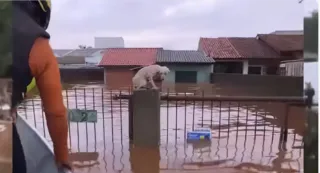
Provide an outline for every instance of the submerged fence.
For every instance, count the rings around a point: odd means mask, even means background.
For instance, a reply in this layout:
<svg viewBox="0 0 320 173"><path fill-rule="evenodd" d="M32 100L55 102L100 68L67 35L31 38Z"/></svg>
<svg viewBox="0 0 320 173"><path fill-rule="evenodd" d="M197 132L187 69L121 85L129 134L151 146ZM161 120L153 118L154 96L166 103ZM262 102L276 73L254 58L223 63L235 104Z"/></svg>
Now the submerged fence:
<svg viewBox="0 0 320 173"><path fill-rule="evenodd" d="M221 97L190 93L172 93L168 91L162 93L161 102L161 145L158 152L160 157L159 161L163 168L158 169L169 169L188 164L207 163L207 165L246 166L242 164L249 163L254 166L264 165L264 170L294 170L298 171L303 168L303 142L302 137L304 116L303 109L292 105L302 104L303 98L247 97ZM99 153L96 157L101 160L112 160L112 164L106 165L105 169L117 171L129 169L133 169L133 161L128 158L134 158L134 153L129 144L129 100L131 91L113 91L100 88L75 88L63 92L65 104L68 109L97 110L98 119L97 123L75 123L69 122L69 147L72 153ZM19 114L38 129L40 133L50 141L41 101L38 97L24 101L19 110ZM187 143L185 133L199 127L212 128L212 140L205 143ZM289 157L290 162L286 161ZM108 155L105 153L113 153Z"/></svg>

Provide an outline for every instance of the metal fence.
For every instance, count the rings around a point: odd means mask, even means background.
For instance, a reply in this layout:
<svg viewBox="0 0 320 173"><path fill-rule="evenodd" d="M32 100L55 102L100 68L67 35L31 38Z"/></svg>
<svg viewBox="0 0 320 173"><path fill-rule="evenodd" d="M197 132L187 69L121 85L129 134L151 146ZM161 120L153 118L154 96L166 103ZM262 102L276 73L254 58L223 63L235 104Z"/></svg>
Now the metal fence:
<svg viewBox="0 0 320 173"><path fill-rule="evenodd" d="M300 171L303 167L303 143L301 129L292 125L288 121L296 111L290 111L290 103L301 104L302 98L221 97L190 93L172 93L168 91L163 93L161 108L161 145L159 149L160 161L160 169L170 169L189 164L198 164L202 166L218 165L243 167L248 166L256 167L265 171L279 170L286 171ZM129 144L129 131L128 127L129 119L128 99L132 91L114 91L101 88L75 88L63 92L66 108L71 109L98 110L98 123L69 123L69 147L72 153L96 153L99 159L113 164L104 164L105 168L97 167L113 172L133 169L134 160L132 161L134 151ZM42 104L40 98L34 98L25 101L19 108L19 115L23 117L30 123L38 129L40 133L51 142L46 125L45 115L42 108ZM199 127L207 127L212 129L213 141L205 143L186 143L186 132Z"/></svg>

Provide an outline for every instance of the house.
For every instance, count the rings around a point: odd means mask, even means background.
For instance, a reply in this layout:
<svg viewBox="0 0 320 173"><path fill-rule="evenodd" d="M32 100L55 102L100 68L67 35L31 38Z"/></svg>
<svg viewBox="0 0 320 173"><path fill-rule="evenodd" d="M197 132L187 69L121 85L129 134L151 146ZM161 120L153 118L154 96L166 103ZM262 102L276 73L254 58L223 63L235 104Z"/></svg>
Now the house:
<svg viewBox="0 0 320 173"><path fill-rule="evenodd" d="M86 83L88 82L93 83L91 82L99 83L103 83L104 73L102 68L95 65L91 65L75 64L64 65L60 64L60 66L59 64L61 80L65 83Z"/></svg>
<svg viewBox="0 0 320 173"><path fill-rule="evenodd" d="M216 61L214 66L214 73L236 73L241 74L270 75L278 74L280 62L286 60L292 60L301 58L303 50L303 35L287 35L265 34L258 34L256 38L252 37L243 38L237 37L209 38L200 38L198 50L203 52L207 56L212 58Z"/></svg>
<svg viewBox="0 0 320 173"><path fill-rule="evenodd" d="M74 50L75 49L55 49L53 50L54 54L57 58L62 57L67 54Z"/></svg>
<svg viewBox="0 0 320 173"><path fill-rule="evenodd" d="M246 38L231 37L227 38L200 38L198 50L204 52L205 55L214 59L215 60L214 69L214 73L227 73L250 74L275 74L279 65L279 60L280 56L271 48L267 46L260 41L255 38Z"/></svg>
<svg viewBox="0 0 320 173"><path fill-rule="evenodd" d="M85 63L85 57L72 57L66 56L68 57L61 57L57 58L58 64L61 65L65 65L63 66L70 65L83 65L84 67Z"/></svg>
<svg viewBox="0 0 320 173"><path fill-rule="evenodd" d="M156 63L157 52L163 48L109 48L104 54L99 66L104 68L104 81L108 88L117 89L123 88L127 88L132 86L132 79L136 71L134 70L140 67L151 65Z"/></svg>
<svg viewBox="0 0 320 173"><path fill-rule="evenodd" d="M262 42L263 42L274 50L281 56L287 60L292 60L299 59L303 57L304 41L304 36L303 34L299 35L286 35L266 34L258 34L256 38Z"/></svg>
<svg viewBox="0 0 320 173"><path fill-rule="evenodd" d="M298 77L296 76L303 77L305 72L308 72L308 69L305 68L305 66L309 66L313 68L314 68L314 64L317 64L318 59L318 55L316 53L308 52L304 52L303 58L298 59L294 60L282 61L280 65L280 71L282 76L293 76ZM312 75L312 73L309 73L309 75Z"/></svg>
<svg viewBox="0 0 320 173"><path fill-rule="evenodd" d="M210 77L213 70L213 65L214 61L211 57L206 57L202 52L194 50L159 50L157 56L156 63L160 65L165 65L170 69L170 73L166 77L164 82L167 83L210 83Z"/></svg>
<svg viewBox="0 0 320 173"><path fill-rule="evenodd" d="M304 52L304 57L300 59L296 60L286 61L281 62L280 67L282 73L281 74L282 76L299 77L303 78L304 83L307 82L311 82L312 87L314 88L316 92L315 93L314 100L317 104L318 100L318 75L317 77L318 71L318 54L316 53L308 52ZM305 87L305 85L301 83L304 87Z"/></svg>
<svg viewBox="0 0 320 173"><path fill-rule="evenodd" d="M103 54L106 49L100 48L86 48L84 49L76 49L66 54L63 57L62 56L60 61L65 62L71 62L75 61L75 63L80 64L89 64L96 65L101 61ZM59 59L58 60L59 62Z"/></svg>
<svg viewBox="0 0 320 173"><path fill-rule="evenodd" d="M270 34L281 35L303 35L304 33L304 31L302 30L277 30L275 31L270 33Z"/></svg>
<svg viewBox="0 0 320 173"><path fill-rule="evenodd" d="M303 77L304 73L304 59L297 59L299 60L294 60L282 61L280 65L280 75L285 76L296 76Z"/></svg>
<svg viewBox="0 0 320 173"><path fill-rule="evenodd" d="M75 49L64 54L60 57L57 57L57 62L58 60L60 70L61 78L63 82L68 83L72 82L73 83L87 81L103 81L103 68L98 67L97 65L100 61L102 57L104 50L105 49L87 48L85 49Z"/></svg>

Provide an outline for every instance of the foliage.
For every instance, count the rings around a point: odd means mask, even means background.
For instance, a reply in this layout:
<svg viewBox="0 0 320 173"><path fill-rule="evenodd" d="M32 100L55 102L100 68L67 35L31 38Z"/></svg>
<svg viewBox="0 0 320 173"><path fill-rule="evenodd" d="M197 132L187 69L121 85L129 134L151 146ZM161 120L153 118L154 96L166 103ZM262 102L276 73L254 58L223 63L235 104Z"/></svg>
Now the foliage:
<svg viewBox="0 0 320 173"><path fill-rule="evenodd" d="M12 33L12 26L11 28L12 22L12 2L10 1L0 1L0 50L0 77L4 77L6 74L8 70L8 66L12 64L12 41L11 37Z"/></svg>
<svg viewBox="0 0 320 173"><path fill-rule="evenodd" d="M306 133L304 137L304 145L305 163L305 167L304 171L308 173L318 172L318 112L317 108L316 110L308 109L307 112L308 117L307 122L307 128Z"/></svg>
<svg viewBox="0 0 320 173"><path fill-rule="evenodd" d="M304 49L309 52L316 53L318 53L318 11L314 11L310 17L305 17L304 20Z"/></svg>

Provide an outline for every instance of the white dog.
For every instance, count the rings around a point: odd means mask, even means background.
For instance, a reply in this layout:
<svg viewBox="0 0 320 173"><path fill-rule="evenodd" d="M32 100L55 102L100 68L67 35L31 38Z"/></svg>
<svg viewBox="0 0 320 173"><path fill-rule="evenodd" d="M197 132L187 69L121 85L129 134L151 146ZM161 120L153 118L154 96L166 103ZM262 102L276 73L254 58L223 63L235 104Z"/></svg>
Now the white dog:
<svg viewBox="0 0 320 173"><path fill-rule="evenodd" d="M153 89L157 89L157 88L154 82L154 78L156 78L162 80L166 77L165 76L171 71L165 66L154 65L150 65L140 69L135 75L132 80L134 89L139 89L143 87L147 87L148 82L150 82L152 86Z"/></svg>

